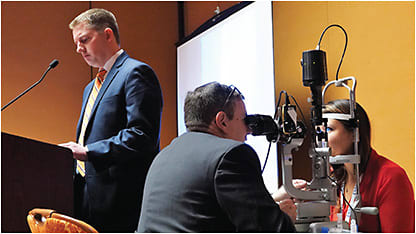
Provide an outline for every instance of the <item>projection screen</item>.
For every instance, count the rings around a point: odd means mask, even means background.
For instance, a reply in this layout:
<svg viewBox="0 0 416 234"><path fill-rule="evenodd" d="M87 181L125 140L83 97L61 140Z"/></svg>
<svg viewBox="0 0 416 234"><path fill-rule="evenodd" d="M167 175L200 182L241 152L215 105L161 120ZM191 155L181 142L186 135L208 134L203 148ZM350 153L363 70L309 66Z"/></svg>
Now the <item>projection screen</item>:
<svg viewBox="0 0 416 234"><path fill-rule="evenodd" d="M203 84L213 81L228 85L234 85L241 91L245 98L246 109L248 114L262 114L273 115L275 110L274 66L273 55L272 10L272 2L259 1L259 2L247 3L235 12L230 13L225 19L213 18L207 24L214 24L187 39L177 46L177 104L178 136L187 131L184 124L184 100L188 92ZM278 174L276 158L276 145L272 144L271 150L263 176L268 192L274 192L278 186L277 178ZM264 136L253 137L249 134L246 143L253 147L259 156L262 168L265 162L268 146L268 142ZM213 23L214 20L221 21Z"/></svg>

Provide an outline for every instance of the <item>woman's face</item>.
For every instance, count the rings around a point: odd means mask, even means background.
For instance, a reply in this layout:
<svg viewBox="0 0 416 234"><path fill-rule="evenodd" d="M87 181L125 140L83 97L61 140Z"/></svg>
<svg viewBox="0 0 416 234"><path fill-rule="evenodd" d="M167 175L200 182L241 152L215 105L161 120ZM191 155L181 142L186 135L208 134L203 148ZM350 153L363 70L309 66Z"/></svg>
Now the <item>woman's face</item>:
<svg viewBox="0 0 416 234"><path fill-rule="evenodd" d="M327 128L328 136L328 144L332 151L332 156L350 154L354 153L353 152L353 144L354 136L352 131L348 131L340 121L333 119L328 119L328 124Z"/></svg>

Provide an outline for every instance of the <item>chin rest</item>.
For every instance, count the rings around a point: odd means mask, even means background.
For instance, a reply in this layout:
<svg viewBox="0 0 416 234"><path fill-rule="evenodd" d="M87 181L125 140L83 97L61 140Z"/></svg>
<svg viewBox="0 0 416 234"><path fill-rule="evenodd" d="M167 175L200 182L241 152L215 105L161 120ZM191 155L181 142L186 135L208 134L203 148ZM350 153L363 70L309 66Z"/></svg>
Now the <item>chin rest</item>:
<svg viewBox="0 0 416 234"><path fill-rule="evenodd" d="M70 217L62 214L56 213L56 211L49 209L45 209L35 208L30 211L27 217L27 221L29 225L30 229L32 233L98 233L93 227L88 224L84 222Z"/></svg>

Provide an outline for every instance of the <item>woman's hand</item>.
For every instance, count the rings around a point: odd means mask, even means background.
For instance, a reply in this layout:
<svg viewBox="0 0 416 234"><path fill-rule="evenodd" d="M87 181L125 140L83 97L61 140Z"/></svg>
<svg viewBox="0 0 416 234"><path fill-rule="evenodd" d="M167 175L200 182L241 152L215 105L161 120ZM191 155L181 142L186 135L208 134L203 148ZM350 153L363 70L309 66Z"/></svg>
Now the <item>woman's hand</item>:
<svg viewBox="0 0 416 234"><path fill-rule="evenodd" d="M281 186L276 192L272 194L273 199L277 202L281 201L285 199L289 199L290 197L284 187L285 186ZM292 182L293 186L298 189L302 189L306 187L307 186L307 182L305 180L301 179L293 179Z"/></svg>

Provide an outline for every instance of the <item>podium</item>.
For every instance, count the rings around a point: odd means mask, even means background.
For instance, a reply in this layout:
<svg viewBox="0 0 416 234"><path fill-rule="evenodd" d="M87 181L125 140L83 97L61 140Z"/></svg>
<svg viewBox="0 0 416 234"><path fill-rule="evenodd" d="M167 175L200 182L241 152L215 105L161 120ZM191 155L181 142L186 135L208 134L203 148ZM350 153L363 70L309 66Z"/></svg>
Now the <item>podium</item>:
<svg viewBox="0 0 416 234"><path fill-rule="evenodd" d="M46 208L53 209L63 214L73 216L73 169L74 163L71 150L59 146L41 142L1 132L2 141L1 148L1 232L30 232L26 219L29 211L34 208Z"/></svg>

